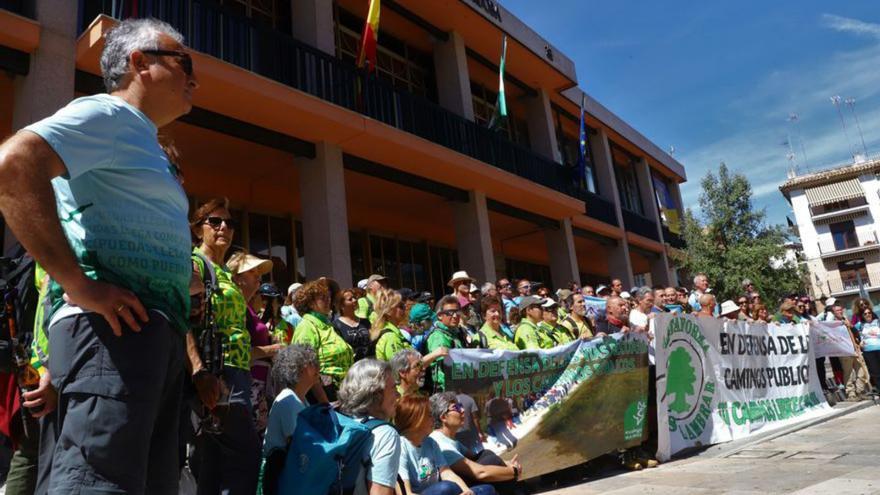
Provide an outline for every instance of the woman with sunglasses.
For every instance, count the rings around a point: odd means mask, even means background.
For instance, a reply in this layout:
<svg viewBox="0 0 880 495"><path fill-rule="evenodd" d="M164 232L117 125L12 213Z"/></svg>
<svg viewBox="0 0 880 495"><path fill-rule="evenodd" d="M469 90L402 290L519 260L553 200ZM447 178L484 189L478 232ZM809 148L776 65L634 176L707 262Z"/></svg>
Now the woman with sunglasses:
<svg viewBox="0 0 880 495"><path fill-rule="evenodd" d="M196 341L198 334L187 340L187 353L192 365L192 379L202 404L215 415L217 430L202 431L196 438L196 451L199 493L248 493L256 486L260 457L260 443L252 420L251 385L251 338L246 327L247 302L245 297L233 278L233 273L225 264L226 255L233 242L236 225L229 211L227 198L215 198L196 209L191 218L190 224L195 243L194 269L202 280L209 279L204 270L213 270L217 285L211 297L213 318L223 341L223 359L222 386L229 398L219 408L220 388L211 384L209 371L202 366Z"/></svg>
<svg viewBox="0 0 880 495"><path fill-rule="evenodd" d="M872 384L876 389L880 384L880 322L872 309L866 307L860 315L860 321L854 326L860 335L862 354L870 375Z"/></svg>
<svg viewBox="0 0 880 495"><path fill-rule="evenodd" d="M499 494L514 493L516 483L522 472L522 467L516 456L509 462L505 462L496 454L490 450L469 451L463 444L456 439L456 435L465 423L465 410L454 392L446 392L433 395L430 399L431 409L435 429L430 435L440 448L448 466L468 484L491 483Z"/></svg>
<svg viewBox="0 0 880 495"><path fill-rule="evenodd" d="M737 306L739 307L739 311L737 314L737 320L741 321L752 322L753 320L750 314L751 312L751 304L747 296L740 296L737 300Z"/></svg>
<svg viewBox="0 0 880 495"><path fill-rule="evenodd" d="M403 484L402 495L418 494L423 495L491 495L497 493L491 485L481 485L470 487L450 467L439 445L430 435L434 428L429 398L419 395L409 395L403 397L398 401L394 418L396 427L400 435L400 463L398 472Z"/></svg>

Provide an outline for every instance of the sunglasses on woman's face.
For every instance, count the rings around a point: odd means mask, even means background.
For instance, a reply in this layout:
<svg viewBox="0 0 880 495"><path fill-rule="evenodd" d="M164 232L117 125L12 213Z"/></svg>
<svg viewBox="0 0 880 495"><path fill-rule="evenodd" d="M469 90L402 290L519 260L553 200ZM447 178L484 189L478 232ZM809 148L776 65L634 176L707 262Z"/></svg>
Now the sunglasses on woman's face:
<svg viewBox="0 0 880 495"><path fill-rule="evenodd" d="M456 403L449 406L448 412L450 412L454 411L459 413L463 413L464 409L462 405L457 403Z"/></svg>
<svg viewBox="0 0 880 495"><path fill-rule="evenodd" d="M205 219L203 223L206 223L214 229L219 229L224 222L229 230L235 230L235 223L233 219L216 216L210 216Z"/></svg>

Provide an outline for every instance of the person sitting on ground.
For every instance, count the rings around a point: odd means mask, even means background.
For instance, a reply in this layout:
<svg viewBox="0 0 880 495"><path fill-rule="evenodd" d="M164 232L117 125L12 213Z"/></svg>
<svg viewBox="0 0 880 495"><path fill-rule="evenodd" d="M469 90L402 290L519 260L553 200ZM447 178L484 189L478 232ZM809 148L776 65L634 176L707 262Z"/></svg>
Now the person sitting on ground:
<svg viewBox="0 0 880 495"><path fill-rule="evenodd" d="M398 393L402 397L413 394L419 394L421 389L425 384L425 370L422 360L422 356L417 350L410 348L406 348L397 352L390 361L393 376L394 376Z"/></svg>
<svg viewBox="0 0 880 495"><path fill-rule="evenodd" d="M263 445L263 456L268 458L273 450L280 449L286 452L287 447L295 429L299 412L309 405L306 399L306 395L319 380L318 358L313 348L309 346L296 344L285 347L277 354L273 363L272 377L276 385L283 388L275 398L270 410L266 432Z"/></svg>
<svg viewBox="0 0 880 495"><path fill-rule="evenodd" d="M552 298L546 298L541 306L542 310L542 321L538 323L539 330L545 333L549 338L553 340L555 346L569 343L575 340L576 337L570 333L568 328L559 324L558 309L558 305Z"/></svg>
<svg viewBox="0 0 880 495"><path fill-rule="evenodd" d="M364 420L375 419L390 421L394 418L396 406L399 396L395 386L393 374L387 362L367 358L353 364L343 380L339 390L339 411L354 418ZM363 460L367 468L366 477L368 495L395 495L401 455L400 436L395 428L388 423L374 428L371 432L370 446Z"/></svg>
<svg viewBox="0 0 880 495"><path fill-rule="evenodd" d="M401 452L398 472L403 484L403 495L419 494L424 495L489 495L497 493L492 485L478 485L469 488L466 482L450 468L440 447L430 435L434 426L429 399L420 395L408 395L398 401L395 413L395 425L400 435Z"/></svg>
<svg viewBox="0 0 880 495"><path fill-rule="evenodd" d="M516 329L514 342L520 350L528 349L550 349L555 345L554 341L544 332L538 328L539 323L543 320L542 299L535 296L525 296L519 304L519 308L523 313L524 316Z"/></svg>
<svg viewBox="0 0 880 495"><path fill-rule="evenodd" d="M302 319L294 332L293 343L309 345L315 349L318 357L321 379L312 390L316 402L323 403L336 400L336 393L346 373L354 361L354 352L351 346L339 335L330 322L332 300L338 290L336 282L324 277L307 283L295 293L294 304Z"/></svg>
<svg viewBox="0 0 880 495"><path fill-rule="evenodd" d="M481 302L481 307L483 311L483 315L484 323L479 332L481 341L485 341L485 347L489 349L506 350L515 351L519 348L507 337L502 328L502 303L495 297L485 297Z"/></svg>
<svg viewBox="0 0 880 495"><path fill-rule="evenodd" d="M522 466L515 455L509 463L504 461L496 454L487 448L475 453L468 451L456 438L458 432L465 423L465 411L454 392L445 392L432 395L430 399L431 411L435 429L430 435L440 448L448 466L468 484L491 483L498 493L505 494L512 493L522 472Z"/></svg>
<svg viewBox="0 0 880 495"><path fill-rule="evenodd" d="M568 299L568 305L570 309L569 315L560 323L566 327L570 333L584 340L593 339L595 324L591 318L587 317L587 311L584 296L578 293L572 293Z"/></svg>

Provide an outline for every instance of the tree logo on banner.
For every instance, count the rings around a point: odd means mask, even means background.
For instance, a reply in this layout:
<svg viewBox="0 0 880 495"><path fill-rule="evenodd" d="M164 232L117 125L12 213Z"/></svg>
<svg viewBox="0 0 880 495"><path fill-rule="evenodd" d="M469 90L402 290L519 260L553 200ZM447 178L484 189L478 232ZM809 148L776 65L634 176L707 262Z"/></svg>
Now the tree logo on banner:
<svg viewBox="0 0 880 495"><path fill-rule="evenodd" d="M702 435L712 411L712 399L716 388L711 376L704 375L704 364L709 345L699 325L690 319L678 316L670 321L665 340L660 344L667 350L666 375L666 386L661 399L668 411L670 432L681 430L681 436L690 439L697 439Z"/></svg>

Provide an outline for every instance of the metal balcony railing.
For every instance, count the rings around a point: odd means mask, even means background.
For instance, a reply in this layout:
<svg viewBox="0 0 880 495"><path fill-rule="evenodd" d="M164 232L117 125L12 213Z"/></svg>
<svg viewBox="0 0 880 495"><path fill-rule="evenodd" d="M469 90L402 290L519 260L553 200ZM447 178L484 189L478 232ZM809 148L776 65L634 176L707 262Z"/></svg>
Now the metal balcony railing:
<svg viewBox="0 0 880 495"><path fill-rule="evenodd" d="M666 225L661 225L664 241L671 246L678 249L684 249L688 246L685 242L683 237L670 231Z"/></svg>
<svg viewBox="0 0 880 495"><path fill-rule="evenodd" d="M611 225L618 226L618 222L614 204L598 195L590 192L585 192L583 198L586 205L586 214L588 216Z"/></svg>
<svg viewBox="0 0 880 495"><path fill-rule="evenodd" d="M397 88L375 76L367 76L352 64L334 57L248 18L236 14L210 0L143 0L135 3L116 0L81 1L83 31L98 13L118 17L155 17L170 23L182 33L192 49L202 52L420 137L529 180L578 199L585 199L587 192L575 184L571 169L545 158L493 131L457 115L422 97Z"/></svg>
<svg viewBox="0 0 880 495"><path fill-rule="evenodd" d="M856 234L857 239L855 242L827 245L819 244L820 252L821 256L829 256L848 251L853 250L869 249L873 248L880 249L880 242L878 242L878 236L874 231L860 235Z"/></svg>
<svg viewBox="0 0 880 495"><path fill-rule="evenodd" d="M864 271L860 272L861 277L859 277L853 272L843 272L838 276L834 276L832 272L828 274L828 278L825 283L828 293L832 295L850 292L858 291L860 287L859 282L859 278L861 278L862 285L867 289L873 289L880 288L880 271Z"/></svg>
<svg viewBox="0 0 880 495"><path fill-rule="evenodd" d="M647 238L659 241L656 223L650 219L639 214L625 209L622 210L625 229L630 232L632 232Z"/></svg>

